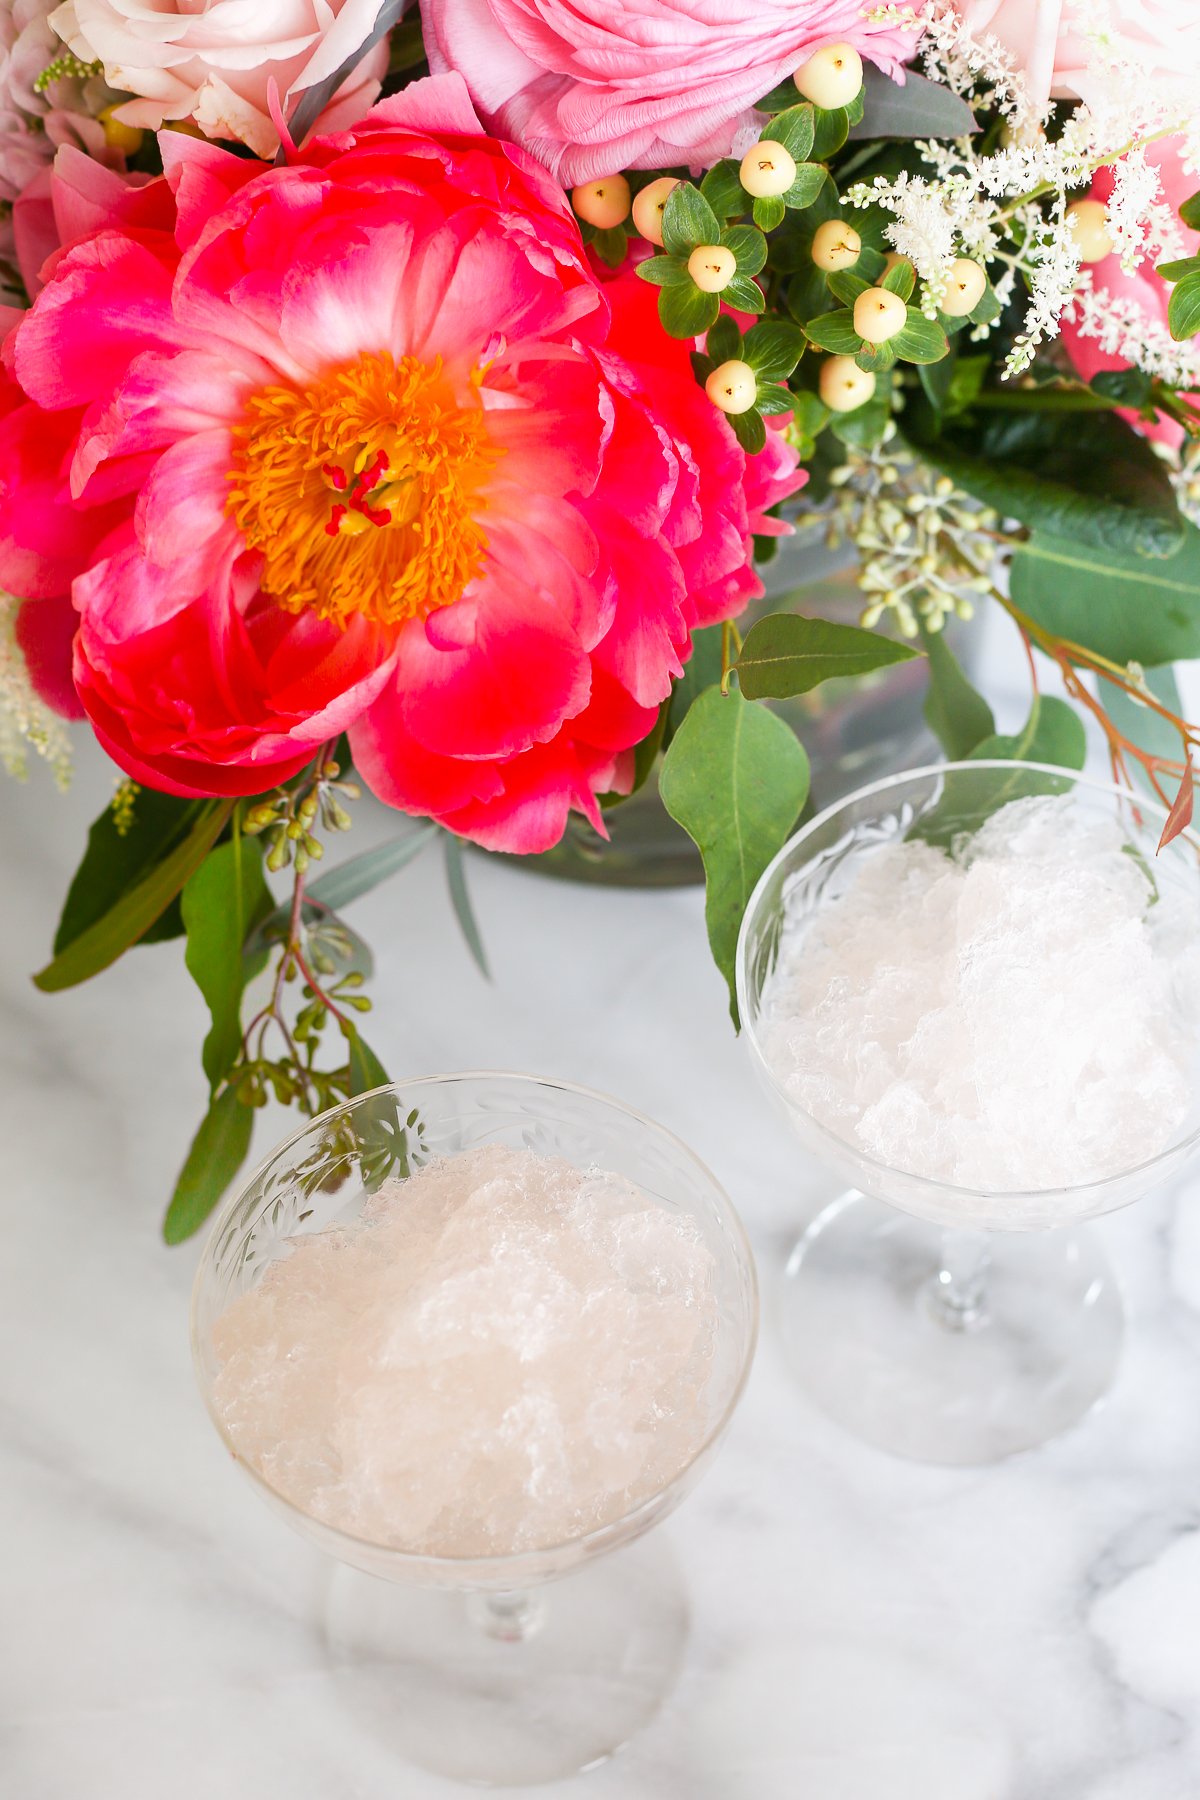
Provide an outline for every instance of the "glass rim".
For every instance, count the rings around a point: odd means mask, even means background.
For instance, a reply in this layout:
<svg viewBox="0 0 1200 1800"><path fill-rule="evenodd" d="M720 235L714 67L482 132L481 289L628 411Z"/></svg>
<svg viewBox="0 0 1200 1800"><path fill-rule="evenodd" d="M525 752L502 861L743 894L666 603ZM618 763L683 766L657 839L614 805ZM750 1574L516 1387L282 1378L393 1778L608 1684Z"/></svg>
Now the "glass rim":
<svg viewBox="0 0 1200 1800"><path fill-rule="evenodd" d="M1143 796L1121 783L1106 781L1088 773L1041 762L1016 763L1008 758L955 759L906 769L874 781L836 800L792 834L771 860L754 887L741 920L735 955L735 982L739 1014L751 1054L772 1091L820 1137L841 1152L848 1152L867 1169L893 1180L899 1176L950 1202L986 1200L1001 1205L1028 1204L1053 1193L1071 1197L1103 1194L1194 1150L1200 1140L1200 1124L1153 1156L1114 1173L1085 1182L1039 1189L999 1189L983 1191L904 1169L880 1159L823 1124L785 1092L764 1055L748 1004L748 955L749 927L777 870L807 838L852 805L911 783L951 773L1019 768L1067 779L1095 793L1127 802L1166 821L1170 810L1154 797ZM1200 855L1200 839L1191 828L1185 828L1167 849L1185 840Z"/></svg>
<svg viewBox="0 0 1200 1800"><path fill-rule="evenodd" d="M754 1362L760 1326L760 1291L756 1260L743 1221L725 1189L700 1156L666 1126L611 1094L565 1079L512 1070L471 1069L418 1076L409 1081L395 1080L347 1099L315 1116L274 1147L218 1208L203 1243L191 1289L188 1327L192 1358L204 1407L221 1441L240 1468L267 1497L332 1540L386 1559L397 1568L478 1574L484 1580L519 1563L564 1556L568 1552L579 1559L628 1534L630 1525L658 1509L666 1495L681 1487L690 1471L711 1451L727 1429L745 1391ZM375 1097L470 1081L516 1081L533 1089L547 1088L601 1103L673 1145L700 1174L717 1198L720 1218L737 1246L748 1281L749 1318L737 1377L722 1409L701 1442L668 1484L603 1526L555 1543L495 1554L454 1556L405 1550L348 1532L308 1513L275 1487L239 1453L213 1406L201 1359L199 1316L201 1289L214 1262L217 1243L248 1191L265 1176L270 1167L316 1129Z"/></svg>

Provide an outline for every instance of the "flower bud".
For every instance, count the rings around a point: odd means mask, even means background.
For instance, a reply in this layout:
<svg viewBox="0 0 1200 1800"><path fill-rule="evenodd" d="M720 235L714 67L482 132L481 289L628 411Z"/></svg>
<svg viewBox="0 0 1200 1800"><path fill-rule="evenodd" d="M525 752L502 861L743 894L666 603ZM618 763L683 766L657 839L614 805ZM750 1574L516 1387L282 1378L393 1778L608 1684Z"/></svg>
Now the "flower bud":
<svg viewBox="0 0 1200 1800"><path fill-rule="evenodd" d="M583 184L572 189L571 198L575 213L581 220L601 230L611 229L623 223L629 216L631 208L631 189L624 175L615 174Z"/></svg>
<svg viewBox="0 0 1200 1800"><path fill-rule="evenodd" d="M887 342L903 330L907 320L907 305L898 295L883 287L872 287L859 294L854 304L853 322L856 333L869 344L879 345Z"/></svg>
<svg viewBox="0 0 1200 1800"><path fill-rule="evenodd" d="M821 366L818 382L819 397L832 412L843 413L854 410L872 398L876 387L876 376L859 368L851 356L830 356Z"/></svg>
<svg viewBox="0 0 1200 1800"><path fill-rule="evenodd" d="M860 234L849 224L837 219L824 221L814 233L811 250L812 262L823 271L834 272L849 268L858 260L862 245Z"/></svg>
<svg viewBox="0 0 1200 1800"><path fill-rule="evenodd" d="M732 251L721 245L702 245L692 250L687 263L688 273L694 283L702 292L714 294L722 292L736 275L736 260Z"/></svg>
<svg viewBox="0 0 1200 1800"><path fill-rule="evenodd" d="M953 264L940 305L941 312L950 317L964 317L974 310L982 298L987 286L987 277L984 269L976 260L958 257Z"/></svg>
<svg viewBox="0 0 1200 1800"><path fill-rule="evenodd" d="M863 84L863 65L858 52L849 43L837 43L818 50L794 71L793 80L801 96L823 109L830 110L848 105L858 94Z"/></svg>
<svg viewBox="0 0 1200 1800"><path fill-rule="evenodd" d="M785 145L771 140L763 139L753 146L742 159L739 171L740 180L744 189L755 198L778 197L790 190L796 176L796 163Z"/></svg>
<svg viewBox="0 0 1200 1800"><path fill-rule="evenodd" d="M1113 242L1108 229L1107 209L1101 202L1091 199L1081 199L1067 207L1066 216L1073 226L1074 242L1080 252L1082 263L1089 264L1103 260L1113 252Z"/></svg>
<svg viewBox="0 0 1200 1800"><path fill-rule="evenodd" d="M678 177L662 176L651 182L636 195L632 202L632 215L634 226L643 238L661 248L663 241L662 217L669 194L679 184Z"/></svg>
<svg viewBox="0 0 1200 1800"><path fill-rule="evenodd" d="M731 359L723 363L708 376L705 386L707 397L725 414L741 414L753 407L757 397L757 378L752 368L743 360Z"/></svg>

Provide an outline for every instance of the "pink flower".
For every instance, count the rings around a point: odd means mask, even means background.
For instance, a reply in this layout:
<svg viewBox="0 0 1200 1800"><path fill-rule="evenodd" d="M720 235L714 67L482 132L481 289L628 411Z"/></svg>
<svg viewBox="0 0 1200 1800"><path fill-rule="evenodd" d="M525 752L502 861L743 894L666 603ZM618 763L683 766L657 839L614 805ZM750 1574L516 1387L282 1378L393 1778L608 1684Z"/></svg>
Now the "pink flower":
<svg viewBox="0 0 1200 1800"><path fill-rule="evenodd" d="M384 0L146 0L67 0L53 13L54 28L82 61L101 60L111 82L137 96L119 108L116 117L132 126L157 128L166 120L193 119L209 137L237 139L265 158L275 154L279 140L268 110L268 86L274 80L286 115L304 92L332 74L367 43ZM321 118L322 130L338 130L361 118L375 100L387 62L387 43L383 40L364 57Z"/></svg>
<svg viewBox="0 0 1200 1800"><path fill-rule="evenodd" d="M103 126L94 115L116 98L101 79L60 78L39 93L34 82L63 53L63 46L50 27L49 16L57 0L12 0L0 5L0 263L7 264L3 284L19 297L16 270L27 276L32 263L22 244L19 202L47 173L58 146L72 143L111 167L123 167L122 157L107 146Z"/></svg>
<svg viewBox="0 0 1200 1800"><path fill-rule="evenodd" d="M1103 60L1082 29L1073 0L951 0L954 7L975 38L994 37L1014 59L1017 69L1024 74L1032 102L1044 113L1052 96L1094 101L1102 97L1106 76ZM1147 79L1186 76L1194 83L1200 64L1200 16L1193 0L1110 0L1106 24L1110 24L1120 58L1136 65Z"/></svg>
<svg viewBox="0 0 1200 1800"><path fill-rule="evenodd" d="M461 80L446 76L414 85L374 110L353 133L318 141L291 167L270 168L178 134L163 133L164 179L110 195L112 220L59 252L42 293L4 347L16 381L0 429L0 583L19 595L74 595L76 689L101 742L134 778L179 794L257 793L304 765L318 744L348 728L358 768L381 798L496 847L527 852L555 842L573 805L600 824L595 795L628 782L635 746L689 655L692 630L735 613L761 589L751 570L746 456L693 377L686 348L658 328L654 294L631 275L599 286L561 190L522 152L481 135ZM775 448L754 472L754 506L768 506L794 486L795 454ZM104 194L77 184L64 197L64 223L95 216Z"/></svg>
<svg viewBox="0 0 1200 1800"><path fill-rule="evenodd" d="M1090 266L1091 288L1097 296L1130 306L1165 337L1168 332L1168 308L1171 287L1157 274L1153 261L1145 260L1131 273L1126 273L1115 253ZM1060 329L1063 343L1074 369L1087 382L1100 372L1123 370L1131 366L1129 359L1105 344L1104 337L1083 329L1081 310L1077 305L1066 312ZM1179 139L1165 139L1147 147L1146 158L1158 166L1164 196L1175 211L1196 190L1197 178L1182 169ZM1147 436L1175 446L1182 440L1182 429L1173 421L1162 417L1150 425L1130 414L1131 421ZM1098 170L1089 196L1106 204L1114 186L1112 169ZM1200 233L1179 226L1188 256L1200 253Z"/></svg>
<svg viewBox="0 0 1200 1800"><path fill-rule="evenodd" d="M494 130L523 144L567 186L621 169L711 163L730 151L738 127L754 124L754 104L818 48L845 41L894 77L915 47L914 33L874 22L864 0L425 0L422 10L431 67L461 71L482 116Z"/></svg>

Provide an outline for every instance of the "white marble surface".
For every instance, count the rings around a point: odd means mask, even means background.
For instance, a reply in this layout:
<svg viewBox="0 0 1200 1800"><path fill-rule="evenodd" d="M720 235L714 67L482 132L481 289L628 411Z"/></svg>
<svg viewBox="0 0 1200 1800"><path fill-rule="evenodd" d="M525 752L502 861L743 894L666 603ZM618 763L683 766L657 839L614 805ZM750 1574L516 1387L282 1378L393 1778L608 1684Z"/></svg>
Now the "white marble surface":
<svg viewBox="0 0 1200 1800"><path fill-rule="evenodd" d="M699 893L637 894L559 887L493 861L471 863L472 883L496 978L485 985L460 945L437 860L430 857L355 908L379 958L372 1042L394 1074L495 1065L559 1074L620 1094L671 1125L711 1163L743 1213L761 1261L768 1306L758 1363L723 1457L665 1531L690 1584L694 1624L684 1676L654 1726L609 1765L542 1793L570 1800L1188 1800L1200 1794L1200 1178L1099 1226L1121 1271L1131 1318L1122 1375L1105 1408L1057 1444L994 1469L970 1473L906 1466L858 1445L810 1409L782 1370L768 1304L783 1254L832 1184L805 1161L760 1093L729 1026L704 944ZM0 1796L12 1800L436 1800L468 1791L400 1765L361 1732L341 1701L314 1622L315 1556L267 1513L221 1453L192 1386L185 1313L197 1246L167 1252L157 1236L161 1206L203 1100L198 1054L204 1014L174 945L139 950L86 988L45 998L27 980L47 952L59 895L111 778L93 756L65 802L42 780L0 790L3 1207L0 1272Z"/></svg>

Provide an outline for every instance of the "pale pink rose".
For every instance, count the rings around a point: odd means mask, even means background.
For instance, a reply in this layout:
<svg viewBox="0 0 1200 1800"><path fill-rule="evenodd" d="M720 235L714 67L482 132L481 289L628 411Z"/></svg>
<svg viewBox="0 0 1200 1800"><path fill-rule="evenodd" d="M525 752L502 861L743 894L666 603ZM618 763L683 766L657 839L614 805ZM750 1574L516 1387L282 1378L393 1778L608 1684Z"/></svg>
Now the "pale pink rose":
<svg viewBox="0 0 1200 1800"><path fill-rule="evenodd" d="M272 156L280 143L269 113L268 86L274 80L286 117L303 93L329 76L368 41L384 0L68 0L53 13L54 28L82 60L101 60L108 80L136 97L119 108L117 116L129 125L157 129L165 120L193 119L208 137L240 140L262 157ZM341 129L363 116L377 98L388 55L386 39L369 52L339 90L321 120L321 130Z"/></svg>
<svg viewBox="0 0 1200 1800"><path fill-rule="evenodd" d="M14 206L33 185L44 186L58 146L70 143L114 167L123 166L121 156L107 147L103 128L94 115L116 98L100 78L84 81L66 77L50 84L43 93L35 90L36 79L62 54L63 46L50 27L49 16L57 0L0 0L0 265L0 284L19 296L15 273L18 262L25 273L27 264L14 237Z"/></svg>
<svg viewBox="0 0 1200 1800"><path fill-rule="evenodd" d="M892 77L915 50L915 32L872 21L868 0L423 0L422 13L431 68L462 73L479 111L496 132L520 142L568 186L620 169L708 164L730 152L738 128L755 123L754 104L815 50L829 43L847 42Z"/></svg>
<svg viewBox="0 0 1200 1800"><path fill-rule="evenodd" d="M1166 335L1170 286L1156 271L1153 260L1143 260L1131 274L1123 270L1120 256L1115 253L1090 266L1092 291L1133 306L1145 317L1147 324ZM1125 370L1131 366L1126 356L1105 347L1102 338L1090 333L1084 335L1078 319L1069 308L1061 327L1062 340L1073 367L1088 382L1099 372ZM1147 158L1158 166L1163 193L1175 212L1200 184L1196 175L1184 171L1180 156L1180 139L1167 139L1147 147ZM1175 446L1182 440L1182 430L1174 421L1161 417L1152 425L1127 414L1143 434ZM1089 196L1107 204L1115 183L1111 169L1098 170ZM1200 254L1200 233L1181 227L1184 255Z"/></svg>
<svg viewBox="0 0 1200 1800"><path fill-rule="evenodd" d="M1103 96L1107 72L1081 26L1083 10L1071 0L951 0L954 7L975 38L993 37L1014 57L1018 70L1024 74L1032 102L1045 112L1051 98L1076 98L1092 104ZM1109 0L1109 24L1121 60L1136 64L1146 76L1200 79L1200 11L1195 0Z"/></svg>

